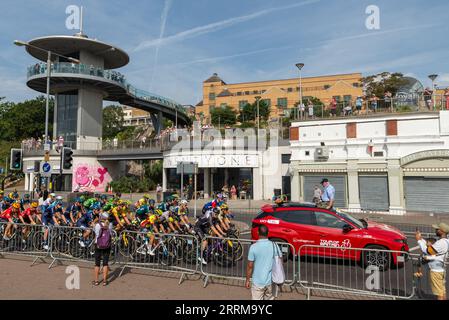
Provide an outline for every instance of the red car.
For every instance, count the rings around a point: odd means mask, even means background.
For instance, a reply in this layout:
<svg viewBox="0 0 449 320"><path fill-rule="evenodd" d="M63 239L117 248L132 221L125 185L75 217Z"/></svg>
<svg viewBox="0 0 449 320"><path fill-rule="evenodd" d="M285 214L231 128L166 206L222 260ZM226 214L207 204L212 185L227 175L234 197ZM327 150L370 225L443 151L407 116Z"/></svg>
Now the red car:
<svg viewBox="0 0 449 320"><path fill-rule="evenodd" d="M371 264L370 259L377 259L376 265L382 259L382 267L387 269L389 264L402 265L404 258L397 259L404 254L394 253L389 257L388 253L378 251L380 255L373 255L377 251L358 250L346 250L346 248L360 248L408 252L409 249L406 236L399 230L389 225L357 219L346 213L338 211L319 208L314 204L294 203L285 203L281 205L266 205L262 207L261 211L252 223L252 240L258 240L258 227L262 224L268 227L270 239L281 242L287 242L293 246L296 254L305 255L315 255L355 260L359 262ZM309 245L300 250L298 249L304 245Z"/></svg>

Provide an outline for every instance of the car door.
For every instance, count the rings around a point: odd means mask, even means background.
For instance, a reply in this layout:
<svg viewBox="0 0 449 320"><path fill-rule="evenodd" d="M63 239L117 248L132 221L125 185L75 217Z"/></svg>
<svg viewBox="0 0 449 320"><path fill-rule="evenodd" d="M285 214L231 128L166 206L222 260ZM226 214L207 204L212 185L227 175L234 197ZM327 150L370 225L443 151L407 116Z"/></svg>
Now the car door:
<svg viewBox="0 0 449 320"><path fill-rule="evenodd" d="M289 241L295 248L296 253L300 247L304 245L319 245L319 234L315 228L316 224L315 219L314 212L310 210L305 210L289 208L281 212L280 218L282 221L281 230L283 234L288 235ZM309 248L305 247L302 251L307 250L309 251ZM305 254L305 252L301 252L301 254Z"/></svg>
<svg viewBox="0 0 449 320"><path fill-rule="evenodd" d="M349 223L345 220L329 212L321 211L316 211L314 212L316 220L316 228L319 238L319 245L323 247L321 255L335 257L350 258L352 252L345 249L352 247L351 238L349 234L343 232L343 226Z"/></svg>

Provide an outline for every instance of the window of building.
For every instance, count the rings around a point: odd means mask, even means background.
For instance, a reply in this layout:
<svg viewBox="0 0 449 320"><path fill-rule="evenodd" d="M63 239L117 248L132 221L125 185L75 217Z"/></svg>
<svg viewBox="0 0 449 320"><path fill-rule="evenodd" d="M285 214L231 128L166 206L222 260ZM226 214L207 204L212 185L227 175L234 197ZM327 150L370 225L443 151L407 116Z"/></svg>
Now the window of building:
<svg viewBox="0 0 449 320"><path fill-rule="evenodd" d="M57 99L57 136L63 136L65 141L72 142L76 141L77 133L77 121L78 99L78 91L71 91L58 94Z"/></svg>
<svg viewBox="0 0 449 320"><path fill-rule="evenodd" d="M324 212L317 212L319 211L315 212L316 222L318 226L323 227L340 229L344 228L342 227L347 224L347 222L332 215Z"/></svg>
<svg viewBox="0 0 449 320"><path fill-rule="evenodd" d="M237 96L241 96L242 94L242 92L236 92L236 93Z"/></svg>
<svg viewBox="0 0 449 320"><path fill-rule="evenodd" d="M221 103L220 106L221 109L225 109L227 105L227 103Z"/></svg>
<svg viewBox="0 0 449 320"><path fill-rule="evenodd" d="M333 96L333 99L334 97L336 101L339 102L341 101L341 96Z"/></svg>
<svg viewBox="0 0 449 320"><path fill-rule="evenodd" d="M239 108L241 111L248 102L247 100L240 100L239 103Z"/></svg>
<svg viewBox="0 0 449 320"><path fill-rule="evenodd" d="M261 94L263 94L267 91L265 90L263 90L262 89Z"/></svg>
<svg viewBox="0 0 449 320"><path fill-rule="evenodd" d="M310 151L305 151L305 155L308 156L310 156Z"/></svg>
<svg viewBox="0 0 449 320"><path fill-rule="evenodd" d="M278 97L277 102L278 107L283 108L287 108L287 98L279 98Z"/></svg>
<svg viewBox="0 0 449 320"><path fill-rule="evenodd" d="M352 98L352 96L350 95L344 95L343 99L344 99L345 102L350 102Z"/></svg>
<svg viewBox="0 0 449 320"><path fill-rule="evenodd" d="M245 95L250 95L250 91L245 91Z"/></svg>
<svg viewBox="0 0 449 320"><path fill-rule="evenodd" d="M326 90L330 88L331 86L327 84L325 85L324 86L325 91Z"/></svg>
<svg viewBox="0 0 449 320"><path fill-rule="evenodd" d="M215 100L215 93L209 93L209 100Z"/></svg>
<svg viewBox="0 0 449 320"><path fill-rule="evenodd" d="M359 83L355 82L357 83L353 83L352 85L357 88L358 86L359 88Z"/></svg>
<svg viewBox="0 0 449 320"><path fill-rule="evenodd" d="M281 154L281 163L284 164L290 164L291 154Z"/></svg>
<svg viewBox="0 0 449 320"><path fill-rule="evenodd" d="M259 91L257 90L253 90L253 94L259 94Z"/></svg>
<svg viewBox="0 0 449 320"><path fill-rule="evenodd" d="M209 108L209 112L211 112L215 109L215 105L210 105Z"/></svg>
<svg viewBox="0 0 449 320"><path fill-rule="evenodd" d="M293 92L293 88L289 87L288 89L287 87L287 92Z"/></svg>

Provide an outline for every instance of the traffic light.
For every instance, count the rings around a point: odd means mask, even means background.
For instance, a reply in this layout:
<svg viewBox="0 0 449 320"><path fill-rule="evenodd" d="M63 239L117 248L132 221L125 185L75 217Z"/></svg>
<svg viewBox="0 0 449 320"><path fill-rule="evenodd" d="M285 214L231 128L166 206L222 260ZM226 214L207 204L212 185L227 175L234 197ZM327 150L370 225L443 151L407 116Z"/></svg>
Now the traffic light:
<svg viewBox="0 0 449 320"><path fill-rule="evenodd" d="M62 166L63 170L69 170L72 168L73 164L73 156L72 158L73 153L72 149L67 147L65 147L63 148L62 157Z"/></svg>
<svg viewBox="0 0 449 320"><path fill-rule="evenodd" d="M10 169L13 170L21 170L22 168L22 149L11 149L11 158Z"/></svg>

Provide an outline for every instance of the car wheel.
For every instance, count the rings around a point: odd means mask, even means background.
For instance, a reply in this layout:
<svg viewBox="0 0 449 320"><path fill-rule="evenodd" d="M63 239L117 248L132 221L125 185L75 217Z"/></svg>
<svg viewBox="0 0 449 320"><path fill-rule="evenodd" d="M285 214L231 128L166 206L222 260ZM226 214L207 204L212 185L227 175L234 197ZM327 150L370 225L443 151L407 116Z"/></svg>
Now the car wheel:
<svg viewBox="0 0 449 320"><path fill-rule="evenodd" d="M392 263L392 257L389 252L379 251L374 250L389 250L383 246L377 245L369 245L364 248L370 250L362 251L360 260L362 268L366 268L370 266L377 266L380 271L384 271L388 269Z"/></svg>
<svg viewBox="0 0 449 320"><path fill-rule="evenodd" d="M289 258L293 258L291 257L293 256L291 251L290 246L286 245L288 244L288 242L282 239L276 238L271 238L270 240L276 243L278 243L278 245L281 251L284 264L286 262L287 262ZM285 245L281 245L284 244L285 242ZM287 250L284 249L287 248Z"/></svg>

